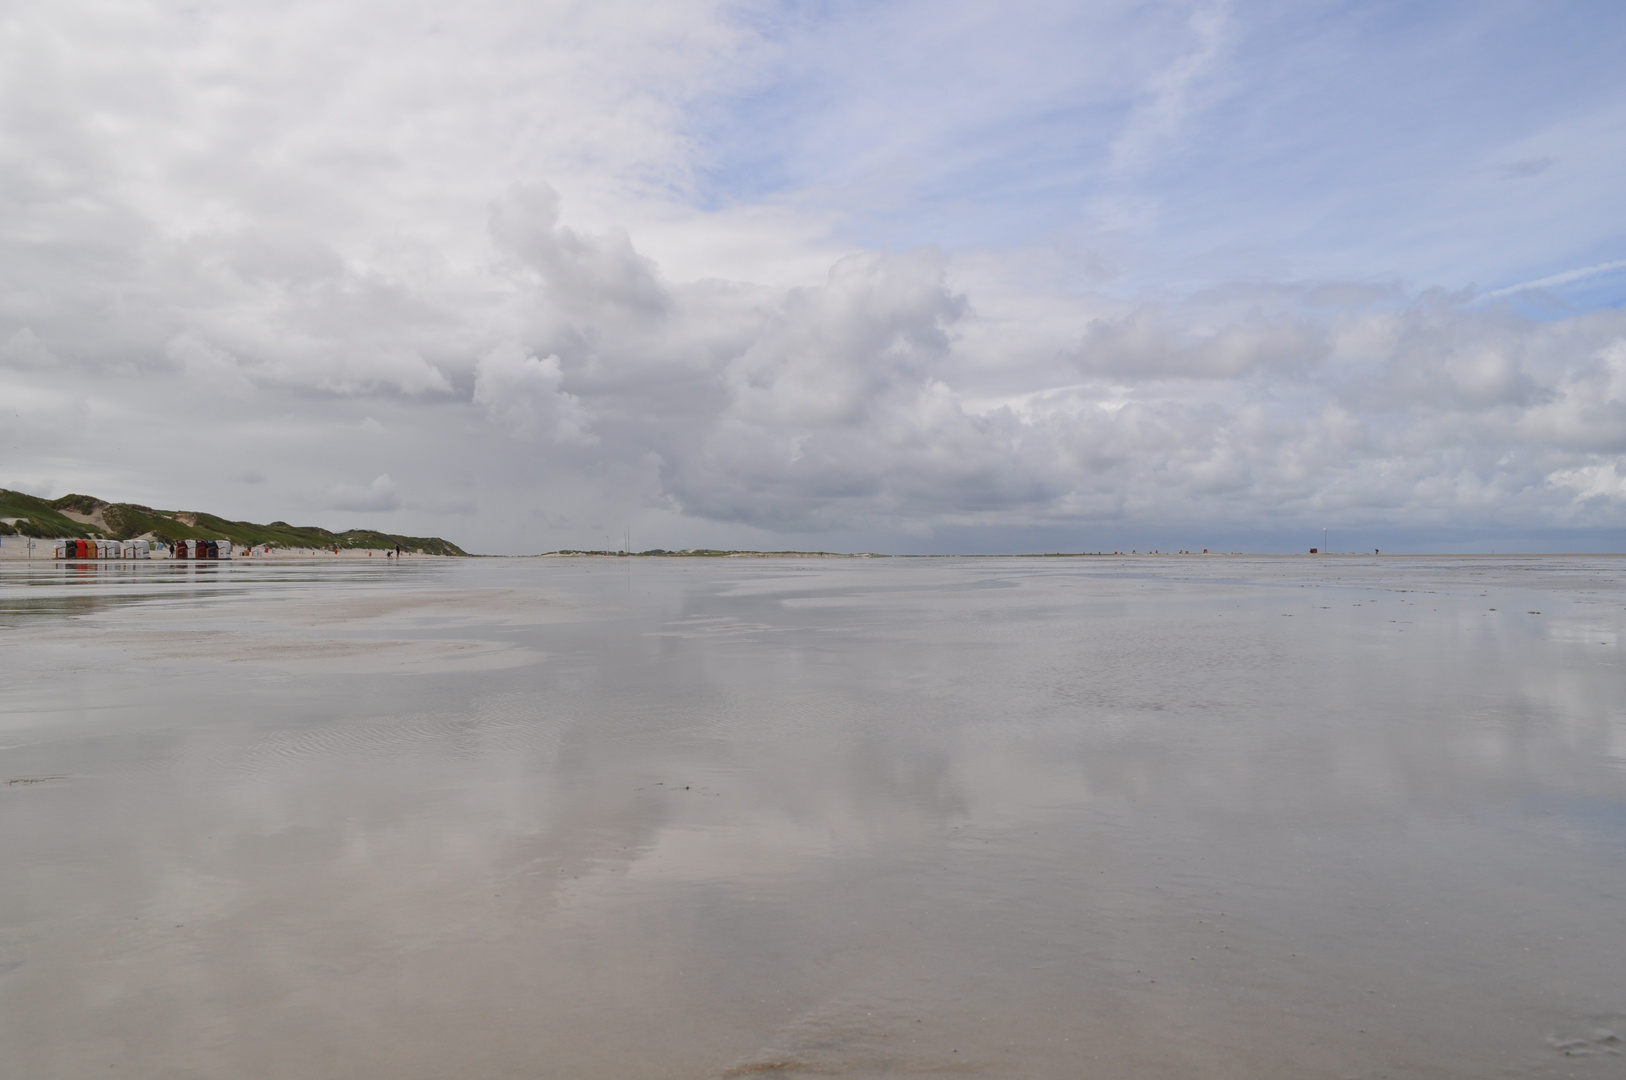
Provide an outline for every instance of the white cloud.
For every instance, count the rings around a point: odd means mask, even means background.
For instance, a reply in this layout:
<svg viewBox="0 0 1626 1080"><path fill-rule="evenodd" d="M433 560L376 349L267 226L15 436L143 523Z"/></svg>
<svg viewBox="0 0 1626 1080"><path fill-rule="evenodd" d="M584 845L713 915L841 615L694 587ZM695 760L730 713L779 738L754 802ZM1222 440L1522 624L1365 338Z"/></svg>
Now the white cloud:
<svg viewBox="0 0 1626 1080"><path fill-rule="evenodd" d="M559 223L559 194L545 184L531 184L513 188L494 208L489 229L498 245L537 273L557 303L587 315L612 314L627 318L649 318L663 313L670 302L653 261L635 252L630 237L623 231L601 236L574 230Z"/></svg>
<svg viewBox="0 0 1626 1080"><path fill-rule="evenodd" d="M248 395L254 388L235 356L192 333L183 333L170 340L165 347L165 355L180 365L188 382L216 392L240 397Z"/></svg>
<svg viewBox="0 0 1626 1080"><path fill-rule="evenodd" d="M590 431L591 418L577 397L561 390L562 374L559 357L552 355L540 360L528 354L515 342L505 342L485 354L477 363L473 399L492 419L519 436L545 435L558 443L589 443L597 441Z"/></svg>
<svg viewBox="0 0 1626 1080"><path fill-rule="evenodd" d="M1256 312L1215 328L1193 326L1179 314L1152 307L1141 307L1120 318L1094 320L1074 356L1083 373L1094 375L1117 375L1140 379L1168 376L1204 378L1230 378L1288 367L1310 368L1321 361L1329 347L1323 329L1305 321L1265 318Z"/></svg>
<svg viewBox="0 0 1626 1080"><path fill-rule="evenodd" d="M1626 463L1610 461L1580 468L1556 471L1547 477L1548 482L1557 486L1574 490L1576 502L1598 498L1613 500L1626 500Z"/></svg>
<svg viewBox="0 0 1626 1080"><path fill-rule="evenodd" d="M46 368L56 362L56 358L45 344L29 327L23 327L11 335L4 343L0 343L0 364L22 367Z"/></svg>
<svg viewBox="0 0 1626 1080"><path fill-rule="evenodd" d="M366 486L339 484L328 489L322 502L324 508L357 512L383 512L397 510L401 505L396 485L388 474L381 474Z"/></svg>
<svg viewBox="0 0 1626 1080"><path fill-rule="evenodd" d="M1484 182L1473 223L1424 211L1406 222L1369 210L1372 174L1345 183L1337 170L1411 136L1389 124L1328 136L1317 109L1341 107L1346 38L1329 31L1272 52L1284 11L1199 3L1040 5L1018 12L907 2L805 13L703 0L540 6L480 0L456 13L382 3L95 8L65 0L15 5L0 22L0 398L11 406L12 470L109 495L269 518L294 491L332 512L395 511L424 533L482 529L481 547L597 543L607 523L647 520L725 541L814 533L865 541L964 527L1206 522L1242 527L1348 518L1399 523L1574 524L1626 525L1618 484L1626 440L1626 316L1607 306L1538 321L1466 288L1479 277L1558 289L1618 269L1617 252L1537 252L1546 234L1609 242L1597 208L1614 206L1611 100L1592 105L1587 124L1485 134L1463 167ZM140 463L178 429L232 448L253 471L161 478ZM1318 106L1294 114L1271 78L1319 88ZM1410 272L1449 260L1448 293ZM1430 256L1373 262L1365 252L1428 247ZM334 462L373 482L333 487ZM1404 162L1431 161L1432 146L1408 142ZM1521 272L1495 262L1515 239Z"/></svg>

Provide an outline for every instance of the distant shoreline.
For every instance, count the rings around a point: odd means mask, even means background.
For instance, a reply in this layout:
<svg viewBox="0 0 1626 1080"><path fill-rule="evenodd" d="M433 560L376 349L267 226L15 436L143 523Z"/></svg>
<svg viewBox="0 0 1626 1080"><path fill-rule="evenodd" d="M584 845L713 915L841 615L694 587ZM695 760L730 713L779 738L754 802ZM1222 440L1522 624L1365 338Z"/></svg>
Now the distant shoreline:
<svg viewBox="0 0 1626 1080"><path fill-rule="evenodd" d="M1238 558L1265 559L1506 559L1560 557L1626 557L1619 552L1385 552L1047 552L890 554L886 553L731 549L652 550L629 552L565 549L520 555L466 553L450 554L404 551L400 557L403 561L468 559L820 559L843 560L886 559L918 560L939 559L1071 559L1172 560ZM25 535L0 535L0 563L104 563L163 562L190 563L323 562L383 559L394 562L394 547L340 547L337 552L329 548L289 547L254 545L248 554L239 544L229 560L177 559L167 551L154 551L147 560L116 559L54 558L52 539L35 539L31 556Z"/></svg>
<svg viewBox="0 0 1626 1080"><path fill-rule="evenodd" d="M566 550L524 555L469 555L473 558L535 559L540 558L705 558L952 559L1168 559L1264 558L1301 559L1481 558L1488 559L1574 556L1579 557L1626 557L1626 552L1544 552L1540 551L1496 552L1241 552L1106 552L910 553L906 554L731 550L726 551L698 549L683 551L658 550L638 552Z"/></svg>

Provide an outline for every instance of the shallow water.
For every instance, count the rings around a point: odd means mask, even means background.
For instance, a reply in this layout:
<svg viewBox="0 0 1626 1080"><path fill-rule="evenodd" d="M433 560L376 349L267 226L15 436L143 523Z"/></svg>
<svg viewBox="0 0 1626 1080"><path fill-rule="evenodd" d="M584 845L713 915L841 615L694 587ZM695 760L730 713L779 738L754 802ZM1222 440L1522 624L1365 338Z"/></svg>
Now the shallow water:
<svg viewBox="0 0 1626 1080"><path fill-rule="evenodd" d="M465 560L347 566L132 564L0 568L0 1075L23 1077L565 1077L874 1076L1165 1077L1626 1076L1626 689L1621 662L1626 560L1614 557L1186 559L707 560Z"/></svg>

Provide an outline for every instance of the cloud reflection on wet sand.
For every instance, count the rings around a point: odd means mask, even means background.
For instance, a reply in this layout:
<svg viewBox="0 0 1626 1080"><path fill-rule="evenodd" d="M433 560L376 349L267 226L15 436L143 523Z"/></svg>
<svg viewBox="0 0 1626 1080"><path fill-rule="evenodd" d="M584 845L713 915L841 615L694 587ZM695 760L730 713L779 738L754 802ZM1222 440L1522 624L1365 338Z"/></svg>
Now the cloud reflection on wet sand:
<svg viewBox="0 0 1626 1080"><path fill-rule="evenodd" d="M1619 688L1620 560L955 560L839 562L489 561L374 569L236 567L206 580L156 574L76 585L44 569L2 579L0 779L51 778L0 789L0 1040L19 1075L486 1076L1012 1075L1079 1076L1605 1075L1619 1063L1626 784Z"/></svg>

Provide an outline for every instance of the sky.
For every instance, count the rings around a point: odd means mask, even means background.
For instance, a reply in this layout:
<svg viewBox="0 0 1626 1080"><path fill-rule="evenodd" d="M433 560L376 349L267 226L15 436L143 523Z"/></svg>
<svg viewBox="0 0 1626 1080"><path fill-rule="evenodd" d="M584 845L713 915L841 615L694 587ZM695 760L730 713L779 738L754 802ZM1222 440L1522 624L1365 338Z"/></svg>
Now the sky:
<svg viewBox="0 0 1626 1080"><path fill-rule="evenodd" d="M186 2L11 0L0 22L0 485L52 498L69 492L245 519L443 536L474 552L713 547L914 553L1079 550L1301 550L1326 538L1334 550L1626 550L1626 64L1626 7L1617 3L811 2Z"/></svg>

